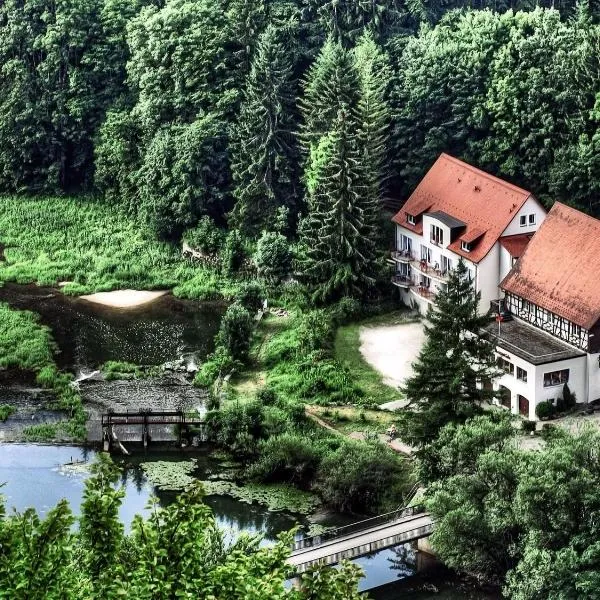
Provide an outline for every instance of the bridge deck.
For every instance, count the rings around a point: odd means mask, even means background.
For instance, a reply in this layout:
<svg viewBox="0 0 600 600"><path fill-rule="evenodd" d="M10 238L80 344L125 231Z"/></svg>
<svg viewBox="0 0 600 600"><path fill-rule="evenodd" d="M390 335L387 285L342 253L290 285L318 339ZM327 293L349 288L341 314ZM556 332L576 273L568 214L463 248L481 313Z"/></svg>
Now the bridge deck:
<svg viewBox="0 0 600 600"><path fill-rule="evenodd" d="M429 514L423 513L407 517L327 541L320 545L293 551L287 563L296 567L298 572L302 572L311 566L317 564L334 565L342 560L363 556L372 552L428 536L433 531L433 521Z"/></svg>

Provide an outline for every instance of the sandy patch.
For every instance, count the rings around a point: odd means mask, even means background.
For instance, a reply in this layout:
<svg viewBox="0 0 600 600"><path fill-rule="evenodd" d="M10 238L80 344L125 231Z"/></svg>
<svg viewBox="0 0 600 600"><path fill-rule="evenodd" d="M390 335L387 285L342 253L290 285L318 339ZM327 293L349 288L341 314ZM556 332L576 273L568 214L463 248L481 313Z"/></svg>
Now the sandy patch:
<svg viewBox="0 0 600 600"><path fill-rule="evenodd" d="M110 292L101 292L93 294L81 296L82 299L95 303L116 308L135 308L152 302L169 292L165 290L163 291L149 291L127 290L118 290Z"/></svg>
<svg viewBox="0 0 600 600"><path fill-rule="evenodd" d="M398 388L413 374L412 364L415 360L425 341L424 329L421 322L388 326L362 327L359 332L360 340L360 351L365 360L382 375L386 384Z"/></svg>

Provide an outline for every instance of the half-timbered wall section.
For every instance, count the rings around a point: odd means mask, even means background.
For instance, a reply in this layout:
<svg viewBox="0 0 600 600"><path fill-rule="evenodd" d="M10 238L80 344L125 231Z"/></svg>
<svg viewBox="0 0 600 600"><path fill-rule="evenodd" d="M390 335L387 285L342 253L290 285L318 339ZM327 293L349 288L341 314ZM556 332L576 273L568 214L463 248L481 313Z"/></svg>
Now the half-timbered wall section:
<svg viewBox="0 0 600 600"><path fill-rule="evenodd" d="M589 332L582 327L531 302L526 299L510 293L506 293L505 300L505 304L510 313L528 323L584 351L589 351Z"/></svg>

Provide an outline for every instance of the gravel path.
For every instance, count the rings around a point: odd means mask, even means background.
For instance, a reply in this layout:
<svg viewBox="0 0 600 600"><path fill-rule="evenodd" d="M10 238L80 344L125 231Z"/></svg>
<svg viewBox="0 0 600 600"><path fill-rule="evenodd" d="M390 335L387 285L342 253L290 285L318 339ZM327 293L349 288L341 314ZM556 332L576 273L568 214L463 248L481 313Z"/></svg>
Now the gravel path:
<svg viewBox="0 0 600 600"><path fill-rule="evenodd" d="M374 368L383 375L385 383L393 387L400 387L407 378L411 376L413 372L411 365L416 360L417 356L425 341L423 322L416 322L390 326L365 326L360 329L360 351L365 360Z"/></svg>

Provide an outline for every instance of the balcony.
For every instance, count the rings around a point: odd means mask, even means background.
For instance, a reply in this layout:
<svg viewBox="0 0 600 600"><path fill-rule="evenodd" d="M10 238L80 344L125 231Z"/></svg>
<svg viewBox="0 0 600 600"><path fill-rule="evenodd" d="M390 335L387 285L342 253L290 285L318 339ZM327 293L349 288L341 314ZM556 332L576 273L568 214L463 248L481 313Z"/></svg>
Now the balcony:
<svg viewBox="0 0 600 600"><path fill-rule="evenodd" d="M410 250L400 250L391 252L391 257L392 261L403 263L409 263L414 260L414 253Z"/></svg>
<svg viewBox="0 0 600 600"><path fill-rule="evenodd" d="M392 283L398 287L405 289L408 289L414 286L415 284L414 280L410 276L398 274L395 274L392 278Z"/></svg>
<svg viewBox="0 0 600 600"><path fill-rule="evenodd" d="M428 287L418 285L414 285L416 286L411 287L411 292L430 303L433 303L435 299L435 293Z"/></svg>
<svg viewBox="0 0 600 600"><path fill-rule="evenodd" d="M411 262L411 267L417 271L429 277L445 283L448 279L450 274L450 270L444 270L440 268L438 263L432 264L424 260L415 260Z"/></svg>

